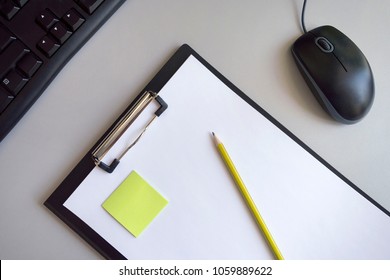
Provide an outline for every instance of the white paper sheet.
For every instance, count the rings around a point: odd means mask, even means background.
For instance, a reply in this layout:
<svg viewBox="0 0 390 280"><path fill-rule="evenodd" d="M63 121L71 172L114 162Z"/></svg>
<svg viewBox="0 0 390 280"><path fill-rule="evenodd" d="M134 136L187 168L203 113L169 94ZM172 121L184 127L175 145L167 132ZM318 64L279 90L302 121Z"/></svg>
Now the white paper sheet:
<svg viewBox="0 0 390 280"><path fill-rule="evenodd" d="M390 218L324 166L311 155L232 91L191 55L160 92L160 96L168 103L169 107L152 125L140 141L123 159L112 175L96 167L64 204L70 210L83 220L125 256L130 259L269 259L273 256L215 148L210 134L213 130L224 143L285 259L390 259ZM169 200L169 204L139 238L133 237L101 207L102 203L132 170L136 171ZM134 138L125 135L106 158L112 158L120 154L121 149ZM136 124L141 127L149 120L156 107L141 115Z"/></svg>

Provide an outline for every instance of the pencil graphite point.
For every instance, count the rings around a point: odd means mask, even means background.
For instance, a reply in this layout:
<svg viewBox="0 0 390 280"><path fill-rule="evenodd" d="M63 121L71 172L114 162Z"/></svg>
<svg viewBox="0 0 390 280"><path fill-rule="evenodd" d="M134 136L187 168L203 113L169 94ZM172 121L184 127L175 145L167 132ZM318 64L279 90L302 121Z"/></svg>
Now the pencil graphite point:
<svg viewBox="0 0 390 280"><path fill-rule="evenodd" d="M221 144L221 142L218 138L214 132L212 132L213 139L216 146L219 146L217 145Z"/></svg>

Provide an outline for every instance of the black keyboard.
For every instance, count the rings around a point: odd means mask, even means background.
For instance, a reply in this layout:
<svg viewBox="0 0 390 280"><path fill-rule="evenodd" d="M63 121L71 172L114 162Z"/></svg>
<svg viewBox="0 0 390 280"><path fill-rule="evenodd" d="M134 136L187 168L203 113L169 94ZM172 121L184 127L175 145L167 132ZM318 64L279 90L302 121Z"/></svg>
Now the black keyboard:
<svg viewBox="0 0 390 280"><path fill-rule="evenodd" d="M3 139L38 98L58 73L69 60L102 25L121 5L126 0L0 0L0 142Z"/></svg>

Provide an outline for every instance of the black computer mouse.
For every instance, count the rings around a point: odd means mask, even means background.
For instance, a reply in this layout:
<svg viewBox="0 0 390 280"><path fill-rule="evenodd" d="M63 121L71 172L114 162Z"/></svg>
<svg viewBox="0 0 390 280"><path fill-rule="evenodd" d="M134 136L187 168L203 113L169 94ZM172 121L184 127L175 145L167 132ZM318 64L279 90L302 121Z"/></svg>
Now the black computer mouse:
<svg viewBox="0 0 390 280"><path fill-rule="evenodd" d="M325 110L337 121L348 124L356 123L360 120L367 114L371 107L374 99L374 81L371 68L366 58L354 42L341 32L332 26L322 26L307 32L296 40L292 47L292 54L299 69L312 92Z"/></svg>

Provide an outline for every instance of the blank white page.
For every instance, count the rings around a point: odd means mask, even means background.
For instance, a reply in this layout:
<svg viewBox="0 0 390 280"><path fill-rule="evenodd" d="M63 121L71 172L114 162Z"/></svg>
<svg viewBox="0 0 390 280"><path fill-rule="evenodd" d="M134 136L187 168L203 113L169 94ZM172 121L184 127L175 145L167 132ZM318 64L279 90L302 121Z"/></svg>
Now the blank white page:
<svg viewBox="0 0 390 280"><path fill-rule="evenodd" d="M212 141L211 131L215 132L225 145L285 259L390 259L390 217L384 213L336 175L229 88L194 57L190 56L159 93L169 107L152 125L136 145L127 153L113 174L109 174L96 167L63 205L84 221L128 259L268 259L274 257L223 163ZM104 210L101 205L105 200L120 184L134 169L170 202L167 206L138 238L134 237ZM125 134L106 157L107 162L118 154L134 137L134 126L141 128L154 112L155 108L150 108L139 117L136 124Z"/></svg>

